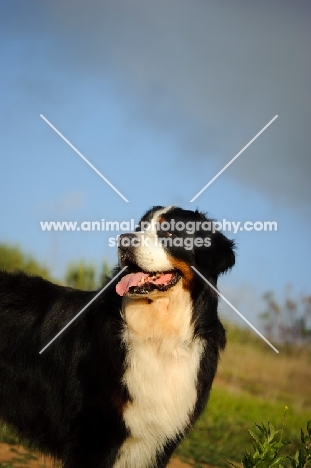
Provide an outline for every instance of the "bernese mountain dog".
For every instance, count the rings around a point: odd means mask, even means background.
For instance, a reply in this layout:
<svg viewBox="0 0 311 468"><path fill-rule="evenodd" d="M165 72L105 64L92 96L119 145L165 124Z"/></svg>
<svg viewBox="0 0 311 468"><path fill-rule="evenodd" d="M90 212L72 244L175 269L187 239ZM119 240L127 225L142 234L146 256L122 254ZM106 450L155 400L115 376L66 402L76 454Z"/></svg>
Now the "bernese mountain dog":
<svg viewBox="0 0 311 468"><path fill-rule="evenodd" d="M225 331L217 315L218 295L195 271L193 266L216 288L218 276L233 266L235 261L233 242L214 229L211 221L202 212L184 210L180 208L155 206L143 216L136 232L121 235L118 240L119 264L111 278L126 267L125 271L41 354L41 349L95 296L95 292L83 291L57 285L43 279L21 273L0 272L0 418L15 427L22 439L30 441L43 452L60 460L64 468L160 468L166 466L173 451L200 415L205 407L216 371L219 354L226 344Z"/></svg>

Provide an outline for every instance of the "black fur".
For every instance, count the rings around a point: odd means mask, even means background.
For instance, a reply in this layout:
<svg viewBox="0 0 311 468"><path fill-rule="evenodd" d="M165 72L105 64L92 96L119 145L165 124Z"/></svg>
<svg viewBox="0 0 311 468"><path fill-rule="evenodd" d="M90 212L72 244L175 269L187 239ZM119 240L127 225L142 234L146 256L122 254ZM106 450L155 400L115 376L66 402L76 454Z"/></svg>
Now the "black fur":
<svg viewBox="0 0 311 468"><path fill-rule="evenodd" d="M65 468L106 468L113 467L119 448L128 435L122 416L123 409L131 397L121 382L124 371L126 350L120 338L123 321L120 313L122 298L116 294L114 283L43 353L38 352L97 294L56 285L42 279L19 272L12 274L0 271L0 417L15 427L21 437L33 442L41 451L61 460ZM225 345L225 333L217 315L217 295L196 275L191 290L195 334L208 342L201 360L197 388L198 396L191 420L191 424L198 418L205 406L216 370L219 352ZM176 248L169 253L196 266L205 277L216 286L217 276L234 265L233 243L219 233L208 233L211 237L211 246L207 248L196 248L192 251ZM183 435L172 440L168 438L167 443L158 455L156 468L164 467ZM183 220L206 220L202 213L174 208L165 217ZM154 213L152 208L142 219L147 220ZM196 232L194 236L207 236L206 232Z"/></svg>

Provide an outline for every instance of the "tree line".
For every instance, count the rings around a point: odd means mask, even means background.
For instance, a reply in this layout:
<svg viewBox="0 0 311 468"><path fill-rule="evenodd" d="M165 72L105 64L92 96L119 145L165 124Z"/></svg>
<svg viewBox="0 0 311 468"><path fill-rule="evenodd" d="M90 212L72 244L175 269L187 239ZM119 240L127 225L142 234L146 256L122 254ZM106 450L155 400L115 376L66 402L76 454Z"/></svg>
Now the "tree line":
<svg viewBox="0 0 311 468"><path fill-rule="evenodd" d="M0 243L0 270L4 270L10 272L18 271L23 271L33 275L37 275L49 280L75 288L86 290L95 290L101 287L106 282L110 275L111 271L111 267L107 261L103 261L100 270L93 265L82 260L76 262L72 262L68 264L63 280L56 279L52 277L47 267L44 266L30 255L23 253L19 247L7 245L7 244Z"/></svg>

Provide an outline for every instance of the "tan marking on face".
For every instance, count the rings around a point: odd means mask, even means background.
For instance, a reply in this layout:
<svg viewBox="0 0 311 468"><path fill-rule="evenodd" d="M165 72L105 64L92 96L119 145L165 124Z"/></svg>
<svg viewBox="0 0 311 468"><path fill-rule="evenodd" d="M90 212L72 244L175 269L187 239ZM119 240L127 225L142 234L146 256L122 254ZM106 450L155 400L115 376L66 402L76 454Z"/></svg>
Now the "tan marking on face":
<svg viewBox="0 0 311 468"><path fill-rule="evenodd" d="M182 281L183 289L187 291L190 291L194 276L194 272L188 263L182 260L177 259L167 254L168 259L173 266L173 268L178 270L181 272L182 276Z"/></svg>

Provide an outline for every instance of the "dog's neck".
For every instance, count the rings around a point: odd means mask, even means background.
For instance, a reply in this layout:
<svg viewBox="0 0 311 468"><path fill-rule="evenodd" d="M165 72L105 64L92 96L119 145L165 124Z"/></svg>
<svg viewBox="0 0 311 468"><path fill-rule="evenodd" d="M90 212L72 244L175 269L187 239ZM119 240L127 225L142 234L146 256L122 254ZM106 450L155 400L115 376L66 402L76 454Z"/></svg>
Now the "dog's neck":
<svg viewBox="0 0 311 468"><path fill-rule="evenodd" d="M190 292L184 289L181 280L176 285L169 290L164 292L156 291L146 296L127 296L123 299L122 312L128 332L132 340L158 342L170 340L173 343L182 343L191 339L192 323L191 325L192 309Z"/></svg>
<svg viewBox="0 0 311 468"><path fill-rule="evenodd" d="M123 315L125 323L122 337L126 350L126 369L122 380L131 397L123 416L130 435L121 448L115 468L156 466L156 455L162 445L166 443L168 433L172 439L185 432L190 422L189 416L192 412L197 398L197 374L204 346L200 339L194 338L193 333L191 297L189 292L182 288L182 280L165 292L156 291L147 296L139 297L126 296L123 301Z"/></svg>

